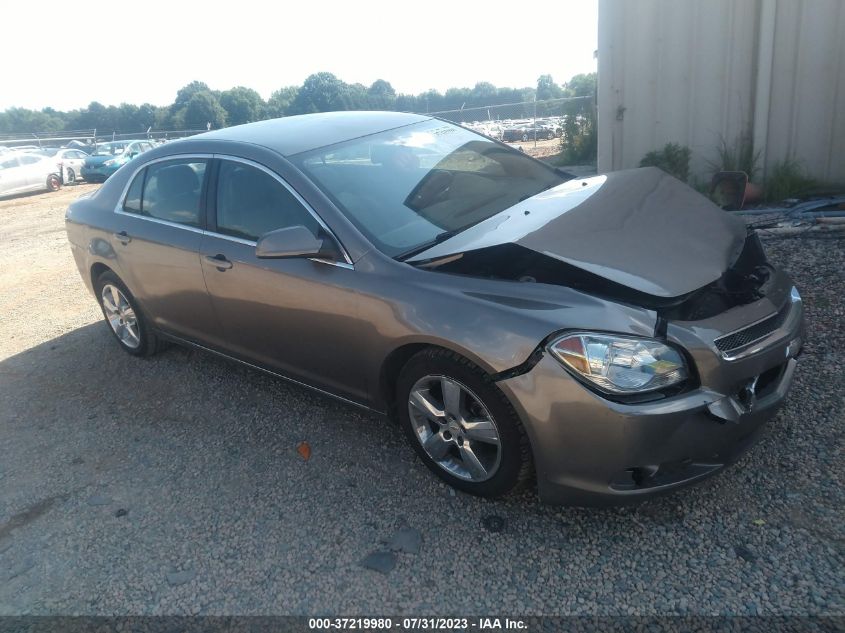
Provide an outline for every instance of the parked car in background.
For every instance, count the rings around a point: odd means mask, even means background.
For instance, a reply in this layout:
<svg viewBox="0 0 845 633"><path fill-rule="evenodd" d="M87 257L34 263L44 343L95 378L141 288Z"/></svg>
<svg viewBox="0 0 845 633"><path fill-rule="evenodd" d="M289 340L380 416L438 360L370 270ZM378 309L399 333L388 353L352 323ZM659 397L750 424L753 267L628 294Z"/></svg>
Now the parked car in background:
<svg viewBox="0 0 845 633"><path fill-rule="evenodd" d="M66 148L46 148L40 152L53 158L56 162L63 184L71 184L81 177L81 172L88 154L78 149Z"/></svg>
<svg viewBox="0 0 845 633"><path fill-rule="evenodd" d="M750 446L787 396L804 338L802 298L786 273L768 262L758 235L693 189L654 167L579 179L470 130L426 116L394 112L338 112L289 117L227 128L156 148L126 166L90 197L76 200L66 212L68 240L81 276L100 304L110 332L123 350L138 357L152 355L164 339L210 351L396 418L422 461L453 488L495 498L535 478L543 500L581 504L610 504L640 500L695 483L733 463ZM130 382L123 397L144 397ZM372 459L384 457L374 444Z"/></svg>
<svg viewBox="0 0 845 633"><path fill-rule="evenodd" d="M103 182L130 160L153 147L152 142L145 140L127 140L103 143L99 144L93 152L85 158L81 174L83 179L89 182Z"/></svg>
<svg viewBox="0 0 845 633"><path fill-rule="evenodd" d="M37 145L23 145L21 146L15 146L8 148L12 151L26 153L42 151L42 147Z"/></svg>
<svg viewBox="0 0 845 633"><path fill-rule="evenodd" d="M53 158L39 154L19 152L9 152L0 156L0 196L4 196L44 190L55 191L61 187L61 179L56 162Z"/></svg>
<svg viewBox="0 0 845 633"><path fill-rule="evenodd" d="M520 141L547 140L553 139L557 134L553 127L544 125L538 122L537 124L531 123L505 128L502 132L502 140L512 142Z"/></svg>
<svg viewBox="0 0 845 633"><path fill-rule="evenodd" d="M86 155L91 153L95 147L93 145L84 143L80 141L76 140L70 140L64 147L71 149L76 149L84 152Z"/></svg>

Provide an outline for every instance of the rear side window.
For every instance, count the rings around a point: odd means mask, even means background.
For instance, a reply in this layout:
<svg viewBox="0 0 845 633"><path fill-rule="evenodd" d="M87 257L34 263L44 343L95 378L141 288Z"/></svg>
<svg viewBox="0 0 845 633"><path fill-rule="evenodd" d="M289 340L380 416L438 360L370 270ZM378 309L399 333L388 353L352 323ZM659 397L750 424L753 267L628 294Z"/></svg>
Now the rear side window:
<svg viewBox="0 0 845 633"><path fill-rule="evenodd" d="M143 170L137 174L128 191L123 207L123 211L134 213L141 213L141 198L146 170Z"/></svg>
<svg viewBox="0 0 845 633"><path fill-rule="evenodd" d="M186 159L157 163L148 167L136 176L130 187L123 205L124 211L189 226L201 226L201 202L207 163L203 160Z"/></svg>
<svg viewBox="0 0 845 633"><path fill-rule="evenodd" d="M254 167L231 161L221 161L217 189L217 231L223 234L254 241L270 231L300 225L305 226L316 235L320 226L314 217L285 186L265 172Z"/></svg>
<svg viewBox="0 0 845 633"><path fill-rule="evenodd" d="M42 160L38 157L30 155L20 156L20 161L22 165L34 164Z"/></svg>

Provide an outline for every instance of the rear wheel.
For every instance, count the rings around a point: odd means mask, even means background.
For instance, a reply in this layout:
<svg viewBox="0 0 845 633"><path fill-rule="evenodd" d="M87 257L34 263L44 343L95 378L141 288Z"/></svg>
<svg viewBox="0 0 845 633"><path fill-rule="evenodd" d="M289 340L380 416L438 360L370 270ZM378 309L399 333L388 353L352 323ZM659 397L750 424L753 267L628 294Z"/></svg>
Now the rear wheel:
<svg viewBox="0 0 845 633"><path fill-rule="evenodd" d="M46 185L49 191L54 191L54 192L59 190L61 186L61 181L58 175L52 174L48 177Z"/></svg>
<svg viewBox="0 0 845 633"><path fill-rule="evenodd" d="M66 184L74 184L76 180L76 175L73 169L68 167L67 171L66 178L65 180Z"/></svg>
<svg viewBox="0 0 845 633"><path fill-rule="evenodd" d="M135 299L120 279L112 271L106 271L97 278L95 285L96 294L107 323L122 349L130 354L137 356L150 356L158 351L159 343L157 338L139 308Z"/></svg>
<svg viewBox="0 0 845 633"><path fill-rule="evenodd" d="M463 357L446 350L430 349L419 353L410 359L401 372L397 385L397 407L401 423L415 451L432 471L453 487L478 496L497 497L506 494L527 480L531 473L531 455L527 437L520 421L511 404L486 373Z"/></svg>

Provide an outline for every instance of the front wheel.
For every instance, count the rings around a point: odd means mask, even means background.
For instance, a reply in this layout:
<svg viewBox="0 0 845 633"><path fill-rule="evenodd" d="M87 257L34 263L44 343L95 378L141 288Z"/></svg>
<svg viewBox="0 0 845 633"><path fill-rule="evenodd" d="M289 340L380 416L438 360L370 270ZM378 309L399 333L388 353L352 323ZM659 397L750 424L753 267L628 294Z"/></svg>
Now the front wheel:
<svg viewBox="0 0 845 633"><path fill-rule="evenodd" d="M68 167L65 182L67 184L74 184L76 180L76 175L73 169Z"/></svg>
<svg viewBox="0 0 845 633"><path fill-rule="evenodd" d="M511 404L486 373L463 357L447 350L432 349L418 353L402 368L397 385L397 399L400 421L415 451L432 471L454 488L482 497L498 497L506 494L527 480L532 472L531 455L527 435Z"/></svg>
<svg viewBox="0 0 845 633"><path fill-rule="evenodd" d="M527 142L529 139L529 135L526 133L522 135L522 140L523 142Z"/></svg>
<svg viewBox="0 0 845 633"><path fill-rule="evenodd" d="M120 279L112 271L106 271L97 278L95 285L96 295L107 323L122 349L128 353L137 356L148 356L154 354L158 349L159 345L158 340L139 308L135 299Z"/></svg>

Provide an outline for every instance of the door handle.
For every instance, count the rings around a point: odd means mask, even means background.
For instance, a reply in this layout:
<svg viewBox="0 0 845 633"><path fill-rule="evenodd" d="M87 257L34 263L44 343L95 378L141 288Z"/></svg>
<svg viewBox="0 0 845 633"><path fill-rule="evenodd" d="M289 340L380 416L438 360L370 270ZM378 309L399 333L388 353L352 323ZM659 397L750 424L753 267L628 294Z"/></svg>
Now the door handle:
<svg viewBox="0 0 845 633"><path fill-rule="evenodd" d="M218 268L216 269L223 271L223 270L232 269L233 263L224 256L226 255L218 254L213 256L209 255L205 257L206 261Z"/></svg>
<svg viewBox="0 0 845 633"><path fill-rule="evenodd" d="M120 242L125 245L131 242L131 238L126 231L119 231L121 232L113 233L113 237Z"/></svg>

